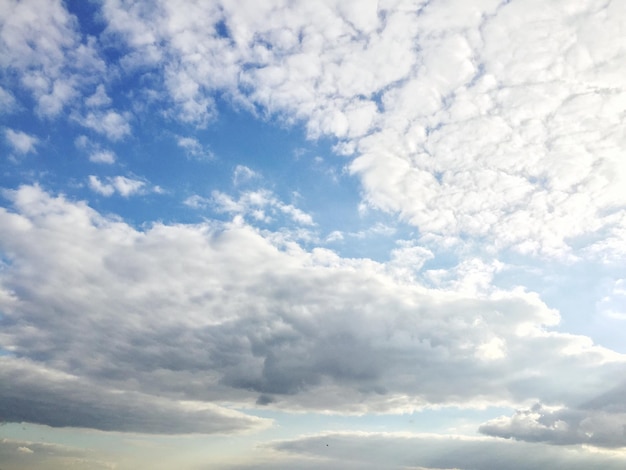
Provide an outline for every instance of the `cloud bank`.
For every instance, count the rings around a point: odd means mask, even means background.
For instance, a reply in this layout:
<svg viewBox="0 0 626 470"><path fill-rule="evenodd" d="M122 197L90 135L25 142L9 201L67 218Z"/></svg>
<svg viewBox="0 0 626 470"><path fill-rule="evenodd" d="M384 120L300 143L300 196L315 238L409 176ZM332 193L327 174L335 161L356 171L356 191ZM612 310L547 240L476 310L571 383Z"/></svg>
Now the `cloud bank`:
<svg viewBox="0 0 626 470"><path fill-rule="evenodd" d="M95 401L114 415L130 416L126 425L112 418L108 427L122 429L135 427L127 409L114 407L114 393L125 393L130 407L141 396L153 396L166 415L181 409L180 400L248 406L255 402L279 408L344 413L403 412L433 405L480 407L496 404L575 404L598 395L626 365L624 356L593 344L588 338L550 331L560 317L535 296L520 289L469 295L461 289L427 288L398 277L384 265L365 259L343 259L328 250L316 249L310 252L242 224L152 225L142 232L115 218L104 217L83 203L48 194L38 187L25 186L8 194L15 210L0 210L0 237L5 258L1 280L2 332L0 342L11 355L3 358L5 383L22 367L51 374L49 381L23 378L23 394L4 389L6 403L18 403L11 417L57 425L54 416L27 411L37 409L35 396L53 388L49 395L61 410L64 402L90 407ZM74 380L70 375L82 379L75 395L64 392ZM98 422L76 413L74 426ZM577 386L564 390L561 384L575 380ZM104 387L101 393L86 392L96 386ZM175 400L168 407L160 400Z"/></svg>

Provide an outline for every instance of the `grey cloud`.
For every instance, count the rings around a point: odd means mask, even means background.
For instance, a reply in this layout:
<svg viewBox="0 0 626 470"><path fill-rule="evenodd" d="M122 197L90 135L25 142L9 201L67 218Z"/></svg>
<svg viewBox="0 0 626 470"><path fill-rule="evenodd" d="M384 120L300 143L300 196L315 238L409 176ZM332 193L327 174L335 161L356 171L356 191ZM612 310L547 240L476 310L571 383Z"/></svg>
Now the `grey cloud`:
<svg viewBox="0 0 626 470"><path fill-rule="evenodd" d="M89 380L43 368L32 362L8 357L0 357L0 415L4 421L37 423L57 427L79 427L110 431L168 434L195 433L230 433L260 429L268 425L268 421L209 404L187 403L141 393L118 390L109 390Z"/></svg>
<svg viewBox="0 0 626 470"><path fill-rule="evenodd" d="M587 444L603 447L626 447L626 383L622 383L614 388L575 407L559 407L555 408L543 407L540 403L529 409L518 410L513 416L509 417L504 416L490 421L480 426L479 431L488 435L533 442L543 442L562 445Z"/></svg>
<svg viewBox="0 0 626 470"><path fill-rule="evenodd" d="M56 444L8 439L0 439L0 470L21 470L25 468L36 468L40 470L56 470L69 467L88 470L116 469L118 464L112 459L104 458L95 452L73 447Z"/></svg>
<svg viewBox="0 0 626 470"><path fill-rule="evenodd" d="M383 468L398 469L409 468L432 469L459 469L490 470L497 468L512 470L533 470L547 468L567 468L573 470L585 470L590 468L621 469L626 464L626 460L622 455L592 451L578 448L558 447L488 438L472 438L457 436L444 436L421 434L381 433L329 433L331 432L274 443L271 448L282 453L265 463L261 461L254 464L226 467L230 469L263 468L285 469L294 468L320 469L325 468L361 468L370 469Z"/></svg>

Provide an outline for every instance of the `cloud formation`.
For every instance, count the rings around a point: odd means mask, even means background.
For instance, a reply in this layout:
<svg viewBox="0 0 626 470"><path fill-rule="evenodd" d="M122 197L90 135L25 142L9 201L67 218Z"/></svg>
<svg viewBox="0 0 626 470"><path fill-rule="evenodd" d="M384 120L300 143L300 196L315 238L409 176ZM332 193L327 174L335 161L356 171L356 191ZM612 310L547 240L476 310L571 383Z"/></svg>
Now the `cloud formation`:
<svg viewBox="0 0 626 470"><path fill-rule="evenodd" d="M322 248L310 252L244 224L154 225L140 232L120 220L105 218L82 202L73 202L28 185L8 194L16 209L0 211L2 250L7 260L2 277L0 344L21 361L48 369L48 374L71 374L110 390L204 402L265 403L278 408L352 413L409 411L432 405L473 406L527 404L533 401L575 404L599 394L626 365L624 356L593 344L588 338L548 331L560 318L535 295L521 290L493 290L485 294L459 289L430 289L397 277L397 271L369 260L344 259ZM73 403L84 398L54 392L53 396ZM564 391L562 384L577 378L577 386ZM30 394L23 393L20 409L26 409ZM115 401L103 390L102 406ZM43 413L28 418L54 422ZM39 381L38 390L45 390L47 382Z"/></svg>
<svg viewBox="0 0 626 470"><path fill-rule="evenodd" d="M624 49L616 42L624 14L618 1L599 7L592 1L567 1L558 7L533 7L521 2L357 2L267 2L257 5L226 1L209 7L197 2L182 8L174 2L165 2L158 8L131 7L117 0L103 4L109 33L124 40L130 51L126 59L144 67L165 64L161 89L175 102L181 120L203 124L214 116L213 92L226 92L235 103L279 116L288 122L304 122L311 137L327 135L340 140L337 148L354 156L349 170L361 179L367 204L394 213L419 228L426 237L480 237L481 242L531 255L572 256L572 244L590 238L587 255L618 253L624 226L623 204L626 170L620 157L624 130L620 124L626 95L619 79ZM601 244L592 241L597 234L614 234Z"/></svg>
<svg viewBox="0 0 626 470"><path fill-rule="evenodd" d="M35 0L19 1L8 0L0 4L0 67L15 74L20 86L31 94L36 103L36 111L41 117L52 118L59 115L69 104L78 99L84 90L90 88L105 73L106 65L97 52L94 38L84 38L77 30L76 18L69 14L60 0L46 1Z"/></svg>
<svg viewBox="0 0 626 470"><path fill-rule="evenodd" d="M144 193L147 185L145 181L122 176L108 177L104 181L94 175L90 175L88 182L90 189L106 197L111 196L117 192L123 197L127 198L132 195Z"/></svg>
<svg viewBox="0 0 626 470"><path fill-rule="evenodd" d="M12 129L5 129L5 138L10 147L16 152L23 155L30 153L36 153L36 147L39 142L38 138L21 131L16 131Z"/></svg>
<svg viewBox="0 0 626 470"><path fill-rule="evenodd" d="M339 415L355 424L357 416L450 407L459 410L505 408L504 415L473 426L483 436L323 433L272 443L254 468L493 468L623 468L626 357L619 336L609 328L626 318L623 265L626 260L625 65L623 38L626 8L621 1L570 0L548 3L537 0L263 0L104 0L94 3L30 0L0 0L0 117L12 120L1 128L9 157L1 161L0 254L0 417L9 421L125 432L232 434L263 429L272 422L255 416ZM33 442L1 441L0 454L38 469L45 449ZM55 448L49 465L67 465L87 454ZM263 125L282 128L266 140ZM148 209L142 196L162 194ZM259 153L256 138L271 151Z"/></svg>
<svg viewBox="0 0 626 470"><path fill-rule="evenodd" d="M0 414L7 422L23 422L38 423L56 427L77 427L111 431L164 434L215 433L231 433L250 430L258 430L269 425L269 421L207 403L177 401L143 393L105 388L88 380L40 366L30 361L0 356L0 376L2 380L0 387Z"/></svg>

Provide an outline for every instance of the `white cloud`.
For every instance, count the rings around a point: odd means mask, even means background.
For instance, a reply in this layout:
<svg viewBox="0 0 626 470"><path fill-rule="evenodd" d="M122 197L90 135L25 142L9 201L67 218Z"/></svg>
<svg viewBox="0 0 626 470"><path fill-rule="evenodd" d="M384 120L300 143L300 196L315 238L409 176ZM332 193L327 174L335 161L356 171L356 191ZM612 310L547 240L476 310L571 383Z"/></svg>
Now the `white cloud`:
<svg viewBox="0 0 626 470"><path fill-rule="evenodd" d="M85 104L89 107L98 107L107 106L111 104L111 100L102 84L98 85L94 94L85 99Z"/></svg>
<svg viewBox="0 0 626 470"><path fill-rule="evenodd" d="M626 279L618 279L612 283L606 296L605 294L601 300L597 302L596 308L600 314L612 319L622 320L626 320Z"/></svg>
<svg viewBox="0 0 626 470"><path fill-rule="evenodd" d="M113 195L115 191L115 187L111 184L103 183L98 177L94 175L89 175L89 187L94 191L98 193L107 197Z"/></svg>
<svg viewBox="0 0 626 470"><path fill-rule="evenodd" d="M82 92L80 91L99 79L106 69L104 62L97 54L93 38L83 38L77 30L75 19L67 12L62 2L57 0L51 1L26 0L18 2L5 0L0 7L0 67L16 72L21 85L32 94L37 104L36 111L46 117L55 117Z"/></svg>
<svg viewBox="0 0 626 470"><path fill-rule="evenodd" d="M291 204L287 204L281 201L269 190L260 189L260 190L241 191L237 200L226 194L219 191L213 191L212 196L213 206L217 212L230 213L251 218L263 222L271 222L273 218L279 215L284 215L290 218L294 222L301 225L310 226L314 225L314 221L310 214L304 212Z"/></svg>
<svg viewBox="0 0 626 470"><path fill-rule="evenodd" d="M144 181L122 176L108 177L104 181L93 175L89 175L89 187L94 191L106 197L112 196L117 191L121 196L126 197L137 194L143 194L146 190L146 182ZM160 192L160 189L156 189L155 192Z"/></svg>
<svg viewBox="0 0 626 470"><path fill-rule="evenodd" d="M74 143L77 148L86 151L89 155L89 160L94 163L113 164L116 160L116 154L110 150L104 149L98 144L93 142L87 137L83 135L81 135L75 139Z"/></svg>
<svg viewBox="0 0 626 470"><path fill-rule="evenodd" d="M109 150L97 150L89 155L89 159L91 162L98 163L111 164L115 162L116 158L115 154Z"/></svg>
<svg viewBox="0 0 626 470"><path fill-rule="evenodd" d="M183 200L183 204L195 209L200 209L209 206L211 202L211 198L205 198L198 195L193 195Z"/></svg>
<svg viewBox="0 0 626 470"><path fill-rule="evenodd" d="M30 153L36 153L36 147L39 142L39 138L20 131L15 131L12 129L5 129L5 139L14 151L23 155Z"/></svg>
<svg viewBox="0 0 626 470"><path fill-rule="evenodd" d="M7 114L13 111L17 107L17 103L12 93L6 90L0 85L0 113Z"/></svg>
<svg viewBox="0 0 626 470"><path fill-rule="evenodd" d="M248 167L244 165L237 165L233 173L233 184L236 186L243 184L257 178L261 178L259 174Z"/></svg>
<svg viewBox="0 0 626 470"><path fill-rule="evenodd" d="M89 112L86 116L75 118L80 124L99 133L104 135L109 139L113 141L117 141L130 134L131 130L129 122L130 117L127 113L123 114L118 113L112 110Z"/></svg>
<svg viewBox="0 0 626 470"><path fill-rule="evenodd" d="M109 32L125 39L134 58L141 53L145 64L164 64L164 85L183 120L205 124L213 115L213 93L223 92L239 105L281 117L287 123L303 122L311 137L326 135L340 140L335 148L355 155L348 167L361 180L366 204L398 215L432 240L460 241L479 236L481 245L496 250L510 248L524 255L571 259L578 242L611 234L577 255L615 259L624 255L626 167L621 157L623 136L621 119L626 97L620 78L624 73L619 31L625 14L618 1L599 6L592 0L568 0L558 7L490 0L370 3L356 7L350 2L265 2L261 5L224 0L210 6L199 3L186 4L184 16L175 2L162 2L160 8L126 8L116 0L103 4ZM225 24L229 37L221 37L217 23Z"/></svg>
<svg viewBox="0 0 626 470"><path fill-rule="evenodd" d="M177 137L177 142L178 146L184 149L189 157L202 160L210 160L215 158L212 152L204 147L197 139L188 137L182 137Z"/></svg>

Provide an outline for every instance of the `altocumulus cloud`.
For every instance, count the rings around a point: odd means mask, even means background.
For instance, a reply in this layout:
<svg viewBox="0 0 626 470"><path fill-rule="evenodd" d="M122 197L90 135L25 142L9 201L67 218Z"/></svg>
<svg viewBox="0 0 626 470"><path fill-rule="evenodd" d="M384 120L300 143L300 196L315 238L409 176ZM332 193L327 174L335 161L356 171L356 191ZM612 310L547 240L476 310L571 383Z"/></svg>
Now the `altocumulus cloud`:
<svg viewBox="0 0 626 470"><path fill-rule="evenodd" d="M291 123L303 121L311 137L328 136L338 140L337 147L353 157L348 169L363 183L365 203L396 214L429 237L459 238L469 235L495 247L559 258L582 255L592 258L620 251L625 219L614 212L625 203L626 170L621 159L623 137L622 114L626 101L622 85L623 48L619 42L625 14L623 3L570 0L547 5L543 1L517 2L484 1L416 2L375 1L309 2L268 1L259 4L225 1L213 4L161 1L156 9L137 1L131 9L121 0L106 0L102 6L108 34L131 49L124 61L137 67L162 66L165 74L152 85L159 95L173 103L181 121L204 125L215 116L214 92L224 93L239 105L266 110ZM212 58L198 62L198 55Z"/></svg>
<svg viewBox="0 0 626 470"><path fill-rule="evenodd" d="M565 403L572 406L603 393L609 378L624 372L626 361L622 355L592 344L587 338L549 331L560 319L535 296L519 289L466 296L462 291L426 288L396 277L383 265L369 260L343 259L326 250L305 251L292 244L283 244L244 224L154 225L141 232L119 220L104 217L83 203L48 194L34 185L7 192L15 210L0 210L0 238L5 259L1 278L2 344L12 354L2 358L3 385L2 411L13 419L55 425L152 432L220 432L263 426L263 421L218 407L227 402L244 408L258 400L277 408L352 413L409 411L432 405L484 406L491 404ZM563 391L562 383L575 380L578 387ZM81 412L62 413L77 406Z"/></svg>

